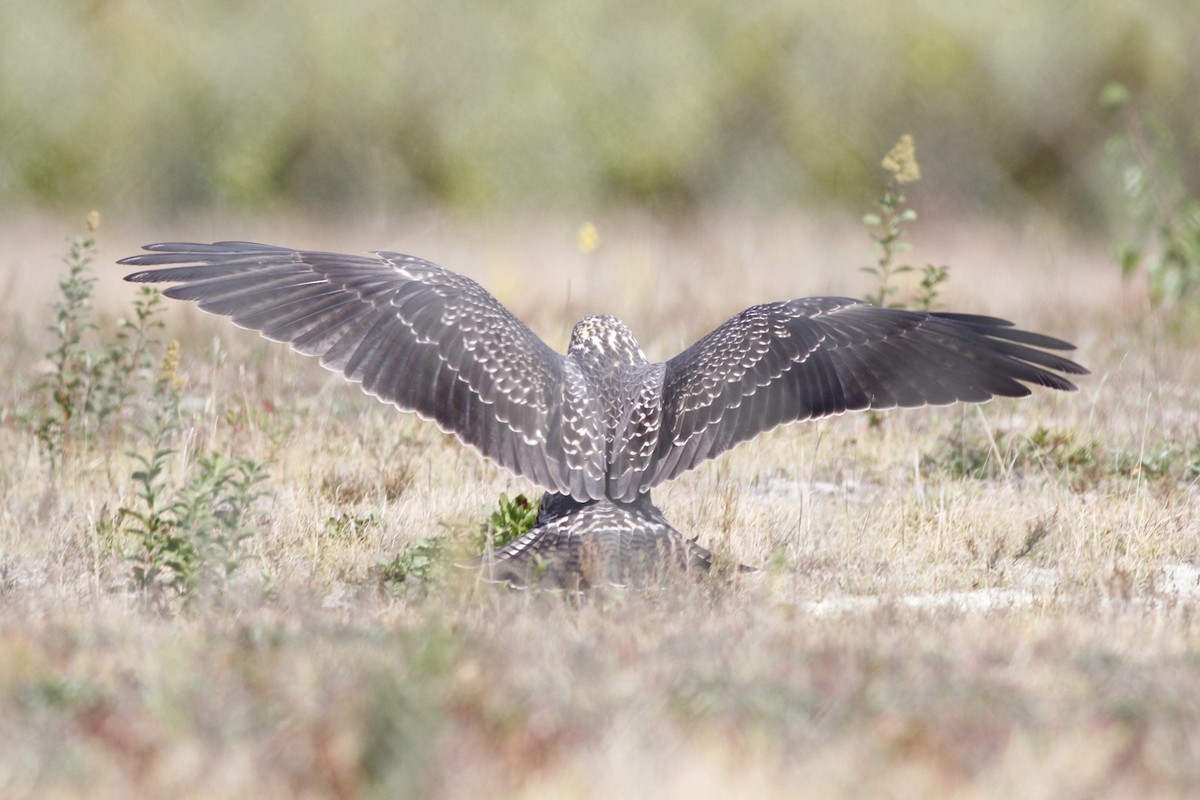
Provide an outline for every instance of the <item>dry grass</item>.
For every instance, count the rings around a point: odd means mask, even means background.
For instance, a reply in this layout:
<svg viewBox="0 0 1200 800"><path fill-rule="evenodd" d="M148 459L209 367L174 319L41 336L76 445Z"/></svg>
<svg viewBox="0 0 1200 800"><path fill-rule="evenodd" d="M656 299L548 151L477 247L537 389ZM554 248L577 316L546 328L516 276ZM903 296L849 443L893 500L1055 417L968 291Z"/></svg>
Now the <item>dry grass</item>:
<svg viewBox="0 0 1200 800"><path fill-rule="evenodd" d="M176 311L169 324L184 335L188 401L195 410L185 454L214 448L270 460L270 499L252 561L225 587L166 615L143 610L126 589L128 540L101 524L133 496L128 464L118 450L86 452L51 476L32 438L7 415L0 442L0 796L844 797L883 796L1013 797L1194 796L1200 788L1200 542L1193 465L1200 449L1194 388L1200 376L1192 342L1166 335L1116 283L1110 265L1047 234L966 230L943 236L928 257L954 265L948 308L998 314L1078 342L1093 375L1076 395L885 415L878 426L860 415L774 432L658 492L667 517L724 556L766 568L733 584L712 580L666 592L599 595L580 601L494 589L457 570L427 593L392 595L380 581L378 565L418 538L475 527L501 492L532 491L423 423L376 407L315 367L220 323ZM431 225L385 240L352 230L322 239L257 230L258 238L327 247L403 246L481 278L558 346L579 313L611 310L628 319L652 356L662 357L740 308L763 299L820 292L861 293L869 288L846 266L862 263L865 239L854 229L712 220L697 230L668 231L630 220L600 225L604 248L586 258L572 249L572 227L548 221L537 239L524 227L455 234ZM27 346L15 330L2 349L13 370L33 370L38 326ZM140 231L105 239L107 255L126 255L126 242L166 238ZM352 528L326 524L342 517L369 520Z"/></svg>

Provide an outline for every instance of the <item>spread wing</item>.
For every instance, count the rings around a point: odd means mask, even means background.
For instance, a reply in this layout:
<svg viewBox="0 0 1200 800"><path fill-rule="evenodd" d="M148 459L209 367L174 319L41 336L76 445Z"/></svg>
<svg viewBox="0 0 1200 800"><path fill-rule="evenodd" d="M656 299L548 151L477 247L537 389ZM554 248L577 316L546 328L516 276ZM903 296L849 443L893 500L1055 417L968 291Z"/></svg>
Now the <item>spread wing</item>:
<svg viewBox="0 0 1200 800"><path fill-rule="evenodd" d="M433 420L498 463L548 489L582 498L604 496L604 444L600 431L563 429L562 397L581 392L578 373L476 282L416 257L382 251L373 257L293 250L252 243L222 242L213 244L166 243L146 246L148 253L121 260L120 264L151 268L127 275L128 281L175 283L164 292L169 297L196 302L202 310L230 317L234 323L311 356L381 400Z"/></svg>
<svg viewBox="0 0 1200 800"><path fill-rule="evenodd" d="M756 306L738 314L665 364L661 434L657 442L656 465L644 488L666 481L739 443L780 424L811 419L848 411L985 401L995 396L1016 397L1031 394L1026 383L1072 392L1076 387L1062 375L1087 375L1081 365L1048 351L1074 349L1070 344L1051 337L1016 329L1007 321L990 317L885 309L847 298L819 297Z"/></svg>

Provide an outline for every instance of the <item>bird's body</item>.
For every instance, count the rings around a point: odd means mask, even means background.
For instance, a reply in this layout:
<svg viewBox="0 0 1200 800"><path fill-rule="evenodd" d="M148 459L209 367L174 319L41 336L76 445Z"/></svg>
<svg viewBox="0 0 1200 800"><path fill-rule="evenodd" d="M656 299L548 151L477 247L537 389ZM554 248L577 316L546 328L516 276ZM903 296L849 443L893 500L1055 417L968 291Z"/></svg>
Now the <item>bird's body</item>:
<svg viewBox="0 0 1200 800"><path fill-rule="evenodd" d="M534 531L487 558L495 574L512 583L536 574L557 584L625 581L648 565L708 566L709 554L674 530L650 501L651 488L776 425L855 410L936 405L1029 395L1025 382L1067 391L1076 388L1063 374L1086 374L1084 367L1047 351L1072 348L1070 344L988 317L880 309L850 298L816 297L760 305L744 310L666 363L648 362L630 330L613 316L588 316L575 325L566 354L557 354L476 282L416 257L380 252L371 257L291 250L250 243L224 242L213 244L160 244L120 263L152 268L126 276L131 281L176 283L165 292L312 356L381 400L431 419L492 460L548 490Z"/></svg>

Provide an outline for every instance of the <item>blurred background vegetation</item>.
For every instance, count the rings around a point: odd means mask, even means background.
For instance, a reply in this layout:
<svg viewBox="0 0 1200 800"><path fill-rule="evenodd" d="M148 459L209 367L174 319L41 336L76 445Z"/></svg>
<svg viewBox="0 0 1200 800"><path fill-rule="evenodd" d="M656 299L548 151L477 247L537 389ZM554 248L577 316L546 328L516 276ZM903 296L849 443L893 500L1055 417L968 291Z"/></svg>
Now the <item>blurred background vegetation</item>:
<svg viewBox="0 0 1200 800"><path fill-rule="evenodd" d="M1122 123L1100 107L1105 87L1117 81L1174 149L1180 185L1196 195L1200 141L1200 15L1193 0L1096 0L1064 3L1024 0L990 4L688 0L344 0L207 0L46 0L38 4L0 2L0 208L91 209L156 217L207 209L261 213L300 211L334 218L377 209L442 209L473 216L569 209L584 213L633 205L674 215L699 208L865 210L880 185L879 159L903 132L915 135L925 173L923 207L992 215L1048 214L1080 230L1096 229L1120 214L1121 192L1106 164L1106 145Z"/></svg>

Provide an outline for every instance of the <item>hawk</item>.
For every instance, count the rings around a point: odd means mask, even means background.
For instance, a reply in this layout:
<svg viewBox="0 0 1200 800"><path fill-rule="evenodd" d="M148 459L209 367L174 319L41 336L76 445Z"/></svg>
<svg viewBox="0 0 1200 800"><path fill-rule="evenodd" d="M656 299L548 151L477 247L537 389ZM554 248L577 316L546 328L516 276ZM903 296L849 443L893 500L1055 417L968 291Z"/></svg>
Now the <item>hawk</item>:
<svg viewBox="0 0 1200 800"><path fill-rule="evenodd" d="M709 552L673 528L651 501L651 489L771 428L846 412L948 404L1030 395L1030 385L1073 392L1068 375L1087 375L1086 368L1053 352L1073 349L1073 345L993 317L882 308L844 297L814 297L756 305L735 315L679 354L661 364L648 361L628 327L612 315L587 316L575 325L565 355L554 351L477 282L418 257L385 251L368 256L297 250L246 242L152 244L118 263L139 268L126 281L174 284L163 292L310 355L381 401L432 420L486 457L545 489L534 529L480 560L490 577L514 584L538 582L575 587L636 582L663 568L703 569L712 562Z"/></svg>

